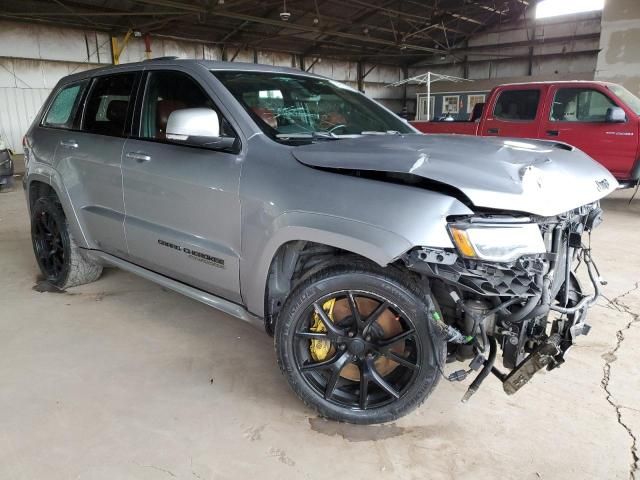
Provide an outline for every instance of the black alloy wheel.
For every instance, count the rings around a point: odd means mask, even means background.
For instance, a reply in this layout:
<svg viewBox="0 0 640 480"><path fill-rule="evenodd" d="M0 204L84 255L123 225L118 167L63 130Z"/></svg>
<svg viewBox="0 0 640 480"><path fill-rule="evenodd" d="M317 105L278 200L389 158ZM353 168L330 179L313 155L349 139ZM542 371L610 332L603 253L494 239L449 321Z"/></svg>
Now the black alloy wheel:
<svg viewBox="0 0 640 480"><path fill-rule="evenodd" d="M69 240L65 230L64 218L56 211L52 207L48 202L39 201L35 204L32 220L32 239L36 258L39 266L46 279L53 283L57 283L66 276L66 272L68 269L68 260Z"/></svg>
<svg viewBox="0 0 640 480"><path fill-rule="evenodd" d="M441 337L430 338L430 329L427 324L429 312L436 308L428 292L423 292L399 271L377 267L364 262L358 265L330 267L308 278L291 293L276 322L275 344L280 367L293 389L304 402L317 410L321 416L341 421L366 424L391 421L413 410L429 395L439 379L438 361L444 363L446 344Z"/></svg>
<svg viewBox="0 0 640 480"><path fill-rule="evenodd" d="M296 365L309 385L326 400L345 408L367 409L380 407L402 397L413 380L419 368L419 361L422 345L412 321L388 300L371 292L348 290L330 294L314 302L301 317L295 332L296 342L295 355ZM339 301L348 303L349 313L339 320L331 319L323 306L331 303L335 306ZM321 341L329 347L329 355L318 362L314 357L314 345ZM374 300L374 308L361 313L362 306L371 305L367 300ZM319 318L322 328L314 327L314 318Z"/></svg>

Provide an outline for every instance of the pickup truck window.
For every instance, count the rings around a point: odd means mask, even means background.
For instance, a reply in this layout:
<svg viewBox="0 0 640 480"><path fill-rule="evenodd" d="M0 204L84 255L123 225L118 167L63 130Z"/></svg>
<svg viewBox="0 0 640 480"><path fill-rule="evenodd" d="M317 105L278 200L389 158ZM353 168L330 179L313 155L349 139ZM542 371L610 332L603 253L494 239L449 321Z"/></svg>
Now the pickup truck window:
<svg viewBox="0 0 640 480"><path fill-rule="evenodd" d="M540 95L540 90L536 89L528 89L524 90L506 90L501 93L496 103L494 110L494 117L501 120L532 121L536 118Z"/></svg>
<svg viewBox="0 0 640 480"><path fill-rule="evenodd" d="M638 115L640 115L640 98L639 98L625 88L619 85L611 84L607 86L618 98L628 106Z"/></svg>
<svg viewBox="0 0 640 480"><path fill-rule="evenodd" d="M275 140L288 144L293 138L298 142L308 143L310 139L314 139L346 135L360 134L364 132L386 132L415 133L413 129L400 118L384 109L358 92L347 86L331 80L292 74L245 71L214 71L213 73L240 103L256 122L263 132Z"/></svg>
<svg viewBox="0 0 640 480"><path fill-rule="evenodd" d="M605 95L597 90L589 88L560 88L555 94L550 114L550 121L575 122L604 122L606 118L607 109L616 106L614 102Z"/></svg>

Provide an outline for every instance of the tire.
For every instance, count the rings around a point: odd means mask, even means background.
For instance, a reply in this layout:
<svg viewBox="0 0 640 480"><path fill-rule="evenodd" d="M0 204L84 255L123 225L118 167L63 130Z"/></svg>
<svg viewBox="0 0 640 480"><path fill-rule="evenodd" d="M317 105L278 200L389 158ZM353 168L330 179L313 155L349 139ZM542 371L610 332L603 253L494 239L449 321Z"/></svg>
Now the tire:
<svg viewBox="0 0 640 480"><path fill-rule="evenodd" d="M409 276L394 268L383 269L367 262L357 261L349 265L333 266L316 273L299 284L288 297L278 318L275 330L275 347L279 366L294 391L305 404L317 411L320 416L334 420L360 424L371 424L393 421L418 407L431 393L439 381L441 365L445 363L446 343L428 323L429 313L438 309L429 293L421 290ZM359 317L354 315L354 304Z"/></svg>
<svg viewBox="0 0 640 480"><path fill-rule="evenodd" d="M99 278L102 272L102 266L86 258L74 240L69 230L64 212L56 196L44 196L36 199L31 210L31 233L34 252L39 267L46 281L61 290L95 281Z"/></svg>

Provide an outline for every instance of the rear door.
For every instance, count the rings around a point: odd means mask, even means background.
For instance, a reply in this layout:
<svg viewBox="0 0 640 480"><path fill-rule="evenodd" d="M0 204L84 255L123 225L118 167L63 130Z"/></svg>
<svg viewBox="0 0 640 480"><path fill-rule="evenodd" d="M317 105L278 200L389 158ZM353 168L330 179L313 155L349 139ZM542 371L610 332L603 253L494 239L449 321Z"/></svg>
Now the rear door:
<svg viewBox="0 0 640 480"><path fill-rule="evenodd" d="M498 136L528 138L536 138L538 133L538 121L541 116L540 104L545 90L542 86L511 86L504 87L495 95L486 109L485 119L481 125L480 136Z"/></svg>
<svg viewBox="0 0 640 480"><path fill-rule="evenodd" d="M60 141L69 136L73 136L73 132L79 129L82 107L82 99L91 80L86 79L81 81L69 83L60 87L53 95L51 101L47 106L40 122L30 131L29 138L32 147L29 152L35 161L56 166L55 157L59 147Z"/></svg>
<svg viewBox="0 0 640 480"><path fill-rule="evenodd" d="M56 157L57 169L60 173L73 203L90 246L123 258L128 253L124 233L124 208L122 184L121 158L127 129L128 115L131 111L138 72L124 72L100 76L93 79L85 102L81 130L65 131L59 136L59 143Z"/></svg>
<svg viewBox="0 0 640 480"><path fill-rule="evenodd" d="M167 121L173 111L190 108L208 108L216 110L221 121L220 130L226 137L236 135L211 95L207 93L205 85L185 71L152 69L145 74L143 95L132 137L126 143L123 156L124 194L127 215L125 226L131 260L144 267L239 303L240 213L239 184L242 158L239 154L189 145L166 138Z"/></svg>
<svg viewBox="0 0 640 480"><path fill-rule="evenodd" d="M608 108L624 106L618 104L617 99L608 92L608 90L597 85L589 86L558 86L553 87L549 93L550 102L542 121L540 138L565 142L582 150L607 168L618 178L627 177L636 155L637 143L635 123L628 121L622 123L606 123L606 116Z"/></svg>

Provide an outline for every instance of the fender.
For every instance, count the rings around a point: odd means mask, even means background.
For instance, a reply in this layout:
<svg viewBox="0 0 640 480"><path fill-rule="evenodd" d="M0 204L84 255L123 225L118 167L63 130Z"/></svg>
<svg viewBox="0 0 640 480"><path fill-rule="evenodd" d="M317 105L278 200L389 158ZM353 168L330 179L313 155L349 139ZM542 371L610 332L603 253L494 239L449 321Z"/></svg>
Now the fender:
<svg viewBox="0 0 640 480"><path fill-rule="evenodd" d="M30 211L29 198L31 188L31 184L36 181L44 183L53 189L57 196L62 206L64 212L72 235L77 244L82 248L90 248L79 218L64 184L61 180L59 173L49 165L39 163L30 166L29 170L35 170L27 172L26 183L27 204Z"/></svg>
<svg viewBox="0 0 640 480"><path fill-rule="evenodd" d="M332 215L300 211L289 211L277 217L272 224L269 232L269 239L256 262L241 260L241 282L243 299L249 311L260 317L264 317L264 299L270 266L276 253L281 246L292 241L310 241L349 251L371 260L382 266L388 265L414 246L413 242L401 235L370 224Z"/></svg>

